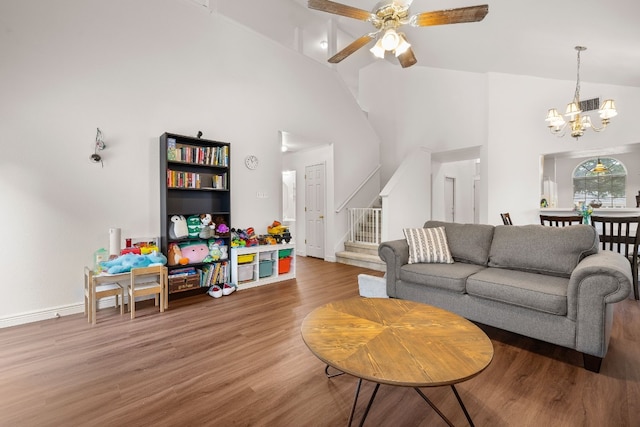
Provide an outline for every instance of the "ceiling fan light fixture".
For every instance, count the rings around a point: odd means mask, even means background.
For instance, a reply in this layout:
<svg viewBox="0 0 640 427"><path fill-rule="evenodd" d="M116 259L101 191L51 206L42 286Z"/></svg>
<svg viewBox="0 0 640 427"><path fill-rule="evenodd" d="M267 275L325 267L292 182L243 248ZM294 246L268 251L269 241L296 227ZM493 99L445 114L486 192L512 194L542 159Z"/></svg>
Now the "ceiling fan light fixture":
<svg viewBox="0 0 640 427"><path fill-rule="evenodd" d="M379 39L376 43L370 50L374 55L376 57L382 59L384 58L386 52L382 45L381 39Z"/></svg>
<svg viewBox="0 0 640 427"><path fill-rule="evenodd" d="M392 28L388 28L385 32L381 39L381 45L385 51L391 51L395 50L398 46L400 42L400 38L397 32Z"/></svg>
<svg viewBox="0 0 640 427"><path fill-rule="evenodd" d="M397 57L406 52L411 46L411 44L407 41L405 36L402 32L398 34L400 40L398 45L395 49L395 56Z"/></svg>

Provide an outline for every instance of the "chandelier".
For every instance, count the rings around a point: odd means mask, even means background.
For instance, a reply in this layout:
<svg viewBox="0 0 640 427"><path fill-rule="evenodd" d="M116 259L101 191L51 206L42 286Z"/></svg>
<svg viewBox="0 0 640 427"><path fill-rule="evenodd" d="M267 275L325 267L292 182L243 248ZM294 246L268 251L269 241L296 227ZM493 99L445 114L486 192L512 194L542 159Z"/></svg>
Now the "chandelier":
<svg viewBox="0 0 640 427"><path fill-rule="evenodd" d="M577 139L584 135L585 130L590 128L597 132L603 131L610 122L611 118L617 115L614 100L610 99L605 100L598 111L601 121L601 127L595 127L591 121L590 116L580 114L584 112L580 108L580 53L588 48L581 46L576 46L577 56L577 82L573 102L568 104L565 112L568 122L561 116L555 108L549 109L545 120L550 131L557 136L561 137L565 135L565 129L568 123L571 130L571 136Z"/></svg>

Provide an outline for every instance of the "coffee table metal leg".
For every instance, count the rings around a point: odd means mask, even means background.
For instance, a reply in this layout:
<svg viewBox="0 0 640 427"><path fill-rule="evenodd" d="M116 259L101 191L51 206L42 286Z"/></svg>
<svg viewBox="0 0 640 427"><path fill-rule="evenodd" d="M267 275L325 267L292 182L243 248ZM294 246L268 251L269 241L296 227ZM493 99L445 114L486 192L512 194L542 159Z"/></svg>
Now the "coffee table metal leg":
<svg viewBox="0 0 640 427"><path fill-rule="evenodd" d="M352 423L358 399L361 386L363 381L360 377L357 384L356 390L352 407L348 423L348 427L350 427ZM380 385L378 382L376 385L368 403L361 420L358 427L362 427L374 400Z"/></svg>
<svg viewBox="0 0 640 427"><path fill-rule="evenodd" d="M326 365L325 370L325 374L327 378L331 378L345 374L344 373L344 372L337 370L336 369L336 373L330 374L329 371L330 365Z"/></svg>
<svg viewBox="0 0 640 427"><path fill-rule="evenodd" d="M376 383L376 385L373 392L369 402L366 408L360 423L358 427L362 427L366 418L371 407L380 385L379 383Z"/></svg>
<svg viewBox="0 0 640 427"><path fill-rule="evenodd" d="M471 427L475 427L473 422L464 404L463 403L461 398L454 385L452 383L451 387L463 411Z"/></svg>
<svg viewBox="0 0 640 427"><path fill-rule="evenodd" d="M432 408L450 427L456 427L451 422L430 400L418 387L414 388L417 392Z"/></svg>
<svg viewBox="0 0 640 427"><path fill-rule="evenodd" d="M354 398L354 400L351 411L348 423L348 427L350 427L352 422L357 402L360 389L362 383L362 379L360 378L359 377Z"/></svg>

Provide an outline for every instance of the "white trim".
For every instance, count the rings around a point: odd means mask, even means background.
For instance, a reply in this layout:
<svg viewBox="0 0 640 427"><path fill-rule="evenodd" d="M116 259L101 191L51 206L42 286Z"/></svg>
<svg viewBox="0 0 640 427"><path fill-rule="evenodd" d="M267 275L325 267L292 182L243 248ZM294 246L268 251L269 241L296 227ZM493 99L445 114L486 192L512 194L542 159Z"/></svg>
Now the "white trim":
<svg viewBox="0 0 640 427"><path fill-rule="evenodd" d="M81 313L84 313L84 303L78 303L62 306L49 308L42 310L27 312L0 318L0 328L3 328L25 324L44 320L53 319L63 316Z"/></svg>

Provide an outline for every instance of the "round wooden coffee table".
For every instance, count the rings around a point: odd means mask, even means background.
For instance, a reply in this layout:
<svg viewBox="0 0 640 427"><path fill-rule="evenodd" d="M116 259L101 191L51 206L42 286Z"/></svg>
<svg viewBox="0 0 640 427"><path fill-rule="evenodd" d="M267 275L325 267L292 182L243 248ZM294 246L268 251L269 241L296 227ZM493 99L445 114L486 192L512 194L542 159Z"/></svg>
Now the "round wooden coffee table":
<svg viewBox="0 0 640 427"><path fill-rule="evenodd" d="M351 426L362 379L377 383L363 416L360 425L364 422L380 384L413 387L420 395L449 425L453 425L444 415L423 393L419 388L450 385L469 423L473 423L454 385L476 376L488 366L494 356L492 343L483 331L471 322L455 314L439 308L406 300L356 297L331 303L316 309L306 316L301 327L302 337L309 349L323 362L341 372L355 376L359 379L349 421Z"/></svg>

